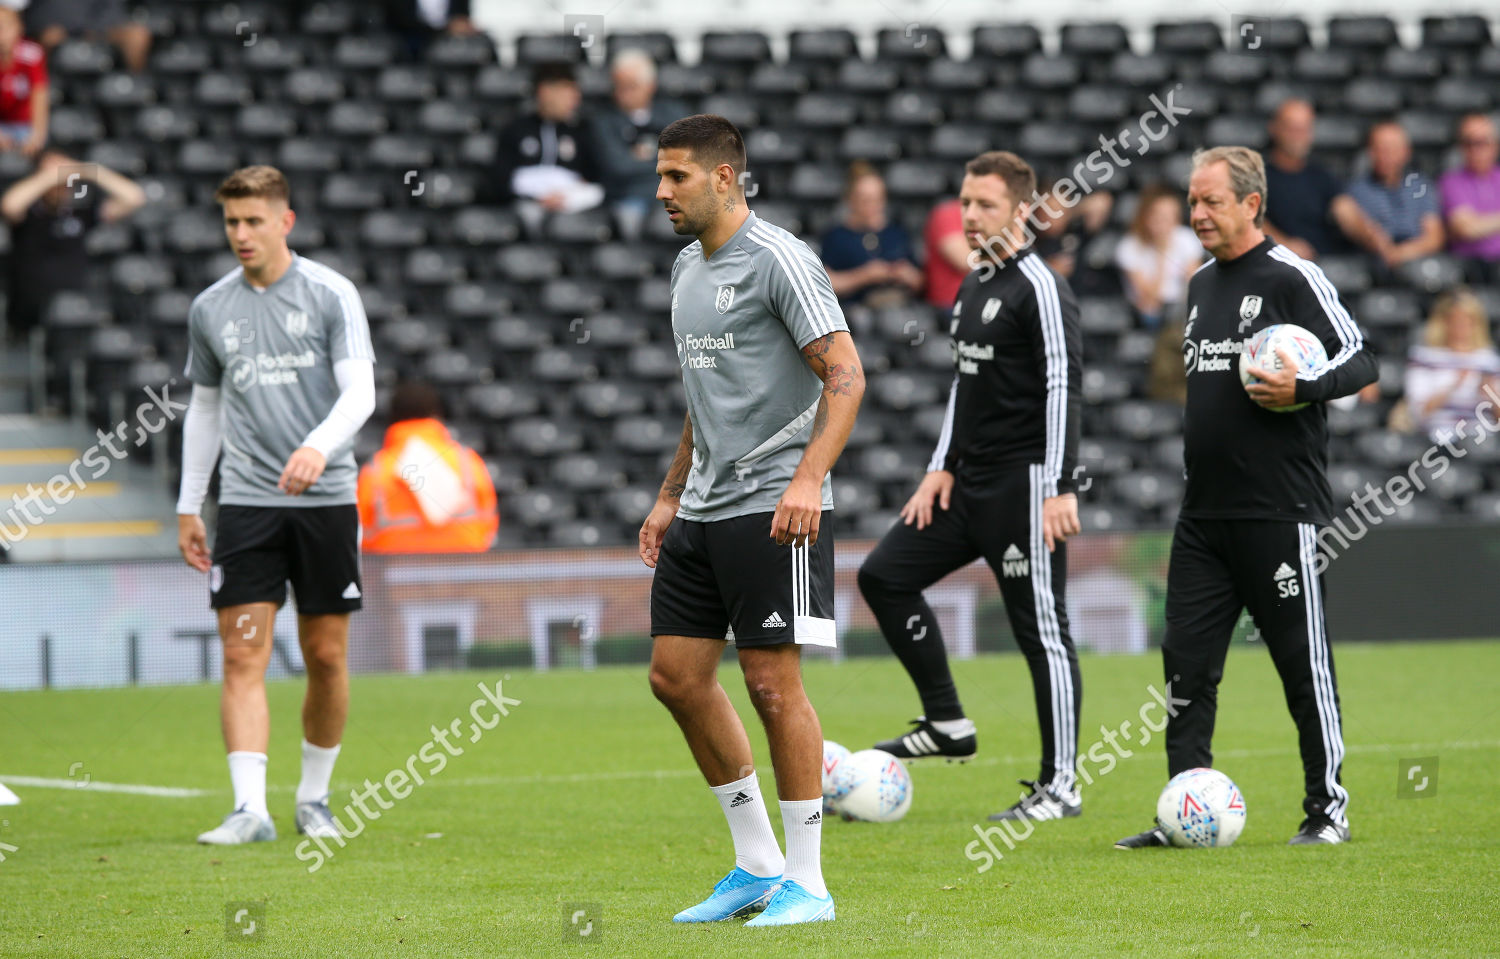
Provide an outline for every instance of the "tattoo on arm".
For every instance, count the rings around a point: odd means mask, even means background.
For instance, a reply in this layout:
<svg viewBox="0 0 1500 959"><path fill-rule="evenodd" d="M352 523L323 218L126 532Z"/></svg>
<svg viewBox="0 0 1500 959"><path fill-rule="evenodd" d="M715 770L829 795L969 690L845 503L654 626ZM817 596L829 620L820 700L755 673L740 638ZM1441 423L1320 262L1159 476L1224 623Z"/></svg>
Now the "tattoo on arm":
<svg viewBox="0 0 1500 959"><path fill-rule="evenodd" d="M686 485L685 481L689 473L692 461L693 439L691 421L690 417L685 417L684 429L679 445L660 491L661 498L675 501L679 500L685 491Z"/></svg>
<svg viewBox="0 0 1500 959"><path fill-rule="evenodd" d="M830 363L828 359L836 334L828 334L807 344L802 351L809 365L823 381L825 393L833 395L851 395L855 382L862 376L859 366L851 364Z"/></svg>
<svg viewBox="0 0 1500 959"><path fill-rule="evenodd" d="M828 417L828 398L826 392L820 399L816 411L809 442L814 441L820 437L826 428Z"/></svg>

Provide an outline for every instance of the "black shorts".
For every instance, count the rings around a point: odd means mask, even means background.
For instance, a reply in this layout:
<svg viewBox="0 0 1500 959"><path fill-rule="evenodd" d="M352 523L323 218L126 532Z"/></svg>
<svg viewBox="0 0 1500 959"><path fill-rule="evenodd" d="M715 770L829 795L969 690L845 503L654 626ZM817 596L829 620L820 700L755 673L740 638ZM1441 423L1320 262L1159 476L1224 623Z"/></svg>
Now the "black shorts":
<svg viewBox="0 0 1500 959"><path fill-rule="evenodd" d="M837 640L834 617L834 544L829 522L821 522L818 543L802 547L781 546L769 537L774 513L766 512L712 522L674 519L662 540L650 600L652 636L671 635L734 640L739 647L768 646L794 643L834 647Z"/></svg>
<svg viewBox="0 0 1500 959"><path fill-rule="evenodd" d="M358 549L359 519L356 505L349 504L317 507L266 507L222 505L219 510L210 576L211 608L218 609L250 603L269 602L281 606L286 602L286 582L292 583L299 615L318 615L351 612L363 606Z"/></svg>

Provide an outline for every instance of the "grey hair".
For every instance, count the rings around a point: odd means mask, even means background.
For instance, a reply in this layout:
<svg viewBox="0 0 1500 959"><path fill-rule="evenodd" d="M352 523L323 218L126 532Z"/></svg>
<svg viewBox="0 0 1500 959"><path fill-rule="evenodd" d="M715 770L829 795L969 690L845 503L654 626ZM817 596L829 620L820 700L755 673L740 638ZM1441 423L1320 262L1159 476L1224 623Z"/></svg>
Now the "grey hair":
<svg viewBox="0 0 1500 959"><path fill-rule="evenodd" d="M636 47L630 47L620 50L611 61L611 71L618 70L624 68L638 70L648 82L654 82L657 74L657 67L653 58L643 49Z"/></svg>
<svg viewBox="0 0 1500 959"><path fill-rule="evenodd" d="M1242 201L1253 192L1260 195L1261 203L1254 222L1255 227L1261 226L1265 216L1267 193L1267 182L1264 160L1259 152L1243 146L1219 146L1205 149L1197 149L1192 155L1192 168L1193 172L1215 163L1222 162L1227 165L1231 187L1238 201Z"/></svg>

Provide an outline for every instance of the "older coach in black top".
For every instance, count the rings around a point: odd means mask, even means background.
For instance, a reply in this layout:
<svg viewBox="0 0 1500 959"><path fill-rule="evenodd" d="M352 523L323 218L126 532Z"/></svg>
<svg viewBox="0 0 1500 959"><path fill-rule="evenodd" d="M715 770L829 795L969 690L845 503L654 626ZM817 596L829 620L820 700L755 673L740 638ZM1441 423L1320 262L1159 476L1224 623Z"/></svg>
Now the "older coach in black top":
<svg viewBox="0 0 1500 959"><path fill-rule="evenodd" d="M1327 429L1324 402L1353 393L1376 379L1379 368L1351 314L1320 268L1264 235L1262 228L1267 181L1261 156L1244 147L1219 147L1194 154L1189 197L1191 226L1212 258L1190 281L1184 350L1188 384L1184 426L1185 494L1170 553L1163 655L1170 698L1183 704L1170 715L1165 736L1170 775L1210 764L1217 695L1232 631L1243 609L1248 609L1274 660L1298 732L1305 779L1304 820L1291 844L1330 844L1348 841L1347 793L1340 781L1344 752L1338 694L1325 622L1317 532L1330 521L1332 499L1326 475ZM1302 326L1323 341L1329 360L1316 370L1298 370L1287 351L1280 351L1282 371L1257 370L1258 383L1242 386L1237 365L1244 342L1268 326L1285 322ZM1126 849L1168 844L1159 827L1116 843ZM1271 410L1302 403L1310 404L1289 413Z"/></svg>

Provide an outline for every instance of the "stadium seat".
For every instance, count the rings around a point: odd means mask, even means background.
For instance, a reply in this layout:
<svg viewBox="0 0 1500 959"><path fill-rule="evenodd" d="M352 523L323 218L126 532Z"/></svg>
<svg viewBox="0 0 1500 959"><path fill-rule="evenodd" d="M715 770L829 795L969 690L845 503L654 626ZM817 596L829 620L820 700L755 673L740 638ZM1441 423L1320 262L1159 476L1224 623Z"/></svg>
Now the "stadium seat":
<svg viewBox="0 0 1500 959"><path fill-rule="evenodd" d="M1410 327L1419 322L1422 316L1417 295L1411 290L1386 288L1371 290L1358 297L1358 307L1354 314L1361 323L1374 327Z"/></svg>
<svg viewBox="0 0 1500 959"><path fill-rule="evenodd" d="M1084 402L1094 405L1108 404L1128 398L1134 390L1133 377L1118 367L1090 366L1084 370L1081 389Z"/></svg>
<svg viewBox="0 0 1500 959"><path fill-rule="evenodd" d="M525 314L525 317L497 317L490 320L486 330L487 342L498 350L505 351L531 351L551 343L553 338L547 332L546 319Z"/></svg>
<svg viewBox="0 0 1500 959"><path fill-rule="evenodd" d="M556 33L558 34L523 34L517 38L515 54L517 64L529 68L535 64L561 61L568 62L582 62L586 55L581 34Z"/></svg>
<svg viewBox="0 0 1500 959"><path fill-rule="evenodd" d="M943 100L934 93L914 90L903 90L892 93L885 101L883 115L886 122L899 126L908 126L933 127L942 123L945 116Z"/></svg>
<svg viewBox="0 0 1500 959"><path fill-rule="evenodd" d="M402 272L407 281L418 285L445 286L460 282L468 277L463 258L452 251L436 248L420 248L407 253Z"/></svg>
<svg viewBox="0 0 1500 959"><path fill-rule="evenodd" d="M1443 254L1436 254L1405 263L1395 269L1395 273L1404 284L1418 291L1435 294L1462 284L1464 280L1463 264L1454 258Z"/></svg>
<svg viewBox="0 0 1500 959"><path fill-rule="evenodd" d="M947 51L944 35L937 26L912 22L901 28L879 30L876 34L876 58L880 60L906 61L911 60L929 60L944 56Z"/></svg>
<svg viewBox="0 0 1500 959"><path fill-rule="evenodd" d="M396 210L374 210L365 215L360 225L359 234L361 242L373 249L407 249L424 245L427 240L427 232L421 221L413 217L409 212Z"/></svg>
<svg viewBox="0 0 1500 959"><path fill-rule="evenodd" d="M1270 70L1270 63L1268 59L1260 57L1245 56L1237 50L1216 50L1209 54L1204 63L1204 72L1208 78L1225 87L1252 87L1264 79Z"/></svg>
<svg viewBox="0 0 1500 959"><path fill-rule="evenodd" d="M917 199L929 202L947 195L951 192L951 167L923 160L893 162L886 168L885 177L888 194L892 197L900 199Z"/></svg>
<svg viewBox="0 0 1500 959"><path fill-rule="evenodd" d="M656 270L656 262L651 251L639 245L616 242L601 244L590 252L589 259L594 273L607 280L636 280L652 275Z"/></svg>
<svg viewBox="0 0 1500 959"><path fill-rule="evenodd" d="M330 210L355 211L375 209L386 204L387 192L382 178L363 174L345 174L337 173L325 178L319 197L319 205ZM280 152L280 166L289 171L324 172L335 170L341 161L338 149L332 142L297 139L284 142Z"/></svg>
<svg viewBox="0 0 1500 959"><path fill-rule="evenodd" d="M1257 150L1265 148L1269 139L1264 118L1260 116L1240 115L1220 115L1209 121L1205 133L1206 142L1245 145Z"/></svg>
<svg viewBox="0 0 1500 959"><path fill-rule="evenodd" d="M235 116L235 127L237 132L248 139L281 140L297 134L296 116L280 105L260 104L248 104L241 107ZM194 132L185 132L175 137L192 136ZM155 108L163 111L169 108ZM143 121L145 113L151 111L143 111ZM152 139L166 138L159 136Z"/></svg>
<svg viewBox="0 0 1500 959"><path fill-rule="evenodd" d="M1175 472L1168 470L1142 470L1138 469L1127 474L1110 477L1109 488L1113 496L1121 502L1138 510L1154 510L1173 502L1180 502L1184 483L1180 470Z"/></svg>
<svg viewBox="0 0 1500 959"><path fill-rule="evenodd" d="M1396 24L1387 16L1334 16L1329 20L1327 42L1329 50L1348 51L1362 56L1382 54L1386 49L1399 45Z"/></svg>
<svg viewBox="0 0 1500 959"><path fill-rule="evenodd" d="M1081 78L1081 69L1078 62L1073 56L1061 54L1053 55L1036 53L1027 57L1022 67L1020 78L1025 87L1037 90L1052 91L1060 91L1069 89L1079 83Z"/></svg>
<svg viewBox="0 0 1500 959"><path fill-rule="evenodd" d="M861 126L855 126L844 130L840 138L837 154L842 161L866 160L884 164L901 156L903 152L903 139L899 131L888 128Z"/></svg>
<svg viewBox="0 0 1500 959"><path fill-rule="evenodd" d="M974 104L975 119L993 124L1018 125L1031 119L1039 113L1039 106L1034 96L1030 95L1025 91L1013 90L986 89L980 93Z"/></svg>
<svg viewBox="0 0 1500 959"><path fill-rule="evenodd" d="M975 93L985 87L990 79L989 73L981 62L973 60L956 60L945 57L931 60L923 69L923 84L929 89L950 95Z"/></svg>
<svg viewBox="0 0 1500 959"><path fill-rule="evenodd" d="M552 491L534 490L507 497L502 507L502 513L516 522L530 526L545 526L570 520L577 514L573 497L564 496Z"/></svg>
<svg viewBox="0 0 1500 959"><path fill-rule="evenodd" d="M1114 425L1121 435L1140 440L1150 440L1181 430L1183 412L1181 408L1173 404L1157 401L1129 400L1117 404L1111 412Z"/></svg>
<svg viewBox="0 0 1500 959"><path fill-rule="evenodd" d="M935 159L963 162L991 148L994 142L992 131L987 126L947 123L934 129L928 142L927 151Z"/></svg>
<svg viewBox="0 0 1500 959"><path fill-rule="evenodd" d="M149 62L151 72L167 76L189 76L206 72L213 66L214 60L211 43L199 37L180 37L164 43L159 41L154 45ZM52 63L57 64L56 51Z"/></svg>
<svg viewBox="0 0 1500 959"><path fill-rule="evenodd" d="M635 416L646 412L648 405L646 396L635 384L610 380L602 380L591 382L579 382L571 390L574 409L597 419L610 419L627 416Z"/></svg>
<svg viewBox="0 0 1500 959"><path fill-rule="evenodd" d="M1133 90L1143 90L1165 87L1175 72L1170 58L1160 53L1136 54L1127 50L1119 52L1111 59L1107 77L1110 82ZM1178 90L1178 103L1181 99L1182 90Z"/></svg>
<svg viewBox="0 0 1500 959"><path fill-rule="evenodd" d="M335 69L320 67L293 69L286 77L283 86L286 96L296 103L304 105L327 104L337 104L346 97L346 85L343 74Z"/></svg>
<svg viewBox="0 0 1500 959"><path fill-rule="evenodd" d="M1343 108L1361 116L1379 117L1394 113L1401 109L1404 99L1401 86L1396 82L1377 77L1361 77L1352 81L1345 87L1342 99Z"/></svg>
<svg viewBox="0 0 1500 959"><path fill-rule="evenodd" d="M760 108L757 99L744 94L716 94L704 98L701 107L702 111L723 116L742 130L757 128L761 122Z"/></svg>
<svg viewBox="0 0 1500 959"><path fill-rule="evenodd" d="M1081 528L1086 532L1099 533L1125 532L1137 529L1139 525L1134 511L1100 503L1090 503L1086 502L1079 505L1079 516Z"/></svg>
<svg viewBox="0 0 1500 959"><path fill-rule="evenodd" d="M1472 14L1465 15L1425 17L1422 21L1422 47L1443 49L1471 51L1488 45L1491 39L1489 24L1485 17Z"/></svg>
<svg viewBox="0 0 1500 959"><path fill-rule="evenodd" d="M49 56L49 69L64 77L99 77L114 69L115 63L113 52L107 44L78 38L71 38L58 45Z"/></svg>
<svg viewBox="0 0 1500 959"><path fill-rule="evenodd" d="M1128 90L1114 85L1086 85L1075 86L1068 95L1067 114L1072 119L1091 123L1110 124L1122 119L1131 111L1132 97Z"/></svg>
<svg viewBox="0 0 1500 959"><path fill-rule="evenodd" d="M443 35L436 38L427 47L424 57L427 63L440 68L474 68L495 62L495 52L493 44L486 35L481 33L468 35Z"/></svg>
<svg viewBox="0 0 1500 959"><path fill-rule="evenodd" d="M1374 465L1388 469L1405 468L1408 464L1419 461L1430 444L1425 438L1383 430L1376 430L1357 436L1354 443L1364 459Z"/></svg>
<svg viewBox="0 0 1500 959"><path fill-rule="evenodd" d="M1065 53L1081 55L1085 57L1102 57L1128 50L1129 44L1125 28L1117 23L1098 22L1094 23L1064 23L1060 31L1060 49Z"/></svg>
<svg viewBox="0 0 1500 959"><path fill-rule="evenodd" d="M772 58L769 41L765 34L753 31L709 31L702 36L702 57L705 62L746 65L764 62Z"/></svg>
<svg viewBox="0 0 1500 959"><path fill-rule="evenodd" d="M1042 39L1037 27L1029 23L1014 23L999 25L982 25L975 28L972 35L972 50L975 57L1004 61L1018 61L1042 50Z"/></svg>
<svg viewBox="0 0 1500 959"><path fill-rule="evenodd" d="M1153 28L1153 50L1172 55L1205 55L1223 48L1223 40L1220 24L1207 20L1155 24Z"/></svg>
<svg viewBox="0 0 1500 959"><path fill-rule="evenodd" d="M520 224L514 213L507 209L471 206L456 212L451 220L450 238L460 243L476 246L503 245L512 243L520 236Z"/></svg>
<svg viewBox="0 0 1500 959"><path fill-rule="evenodd" d="M616 420L611 431L612 446L631 453L655 453L675 450L682 433L681 422L671 422L659 416L625 416Z"/></svg>
<svg viewBox="0 0 1500 959"><path fill-rule="evenodd" d="M250 71L261 73L283 73L303 66L308 58L302 44L294 37L265 36L260 38L253 44L245 48L240 60Z"/></svg>
<svg viewBox="0 0 1500 959"><path fill-rule="evenodd" d="M719 76L714 68L703 64L692 66L674 63L661 65L658 70L658 89L663 96L678 99L688 99L693 100L713 93L719 87Z"/></svg>
<svg viewBox="0 0 1500 959"><path fill-rule="evenodd" d="M530 373L534 380L542 383L567 384L591 381L598 378L600 371L591 349L571 342L561 346L540 348L532 358Z"/></svg>
<svg viewBox="0 0 1500 959"><path fill-rule="evenodd" d="M162 257L138 254L118 257L110 266L110 280L119 288L135 295L170 289L176 281L171 267Z"/></svg>
<svg viewBox="0 0 1500 959"><path fill-rule="evenodd" d="M1322 256L1317 262L1335 289L1347 300L1352 301L1356 294L1364 293L1373 285L1367 258L1361 254L1335 255ZM1362 320L1362 315L1355 318Z"/></svg>
<svg viewBox="0 0 1500 959"><path fill-rule="evenodd" d="M254 102L254 90L249 78L242 74L223 72L207 72L199 75L194 86L194 100L203 106L216 107L237 106Z"/></svg>

